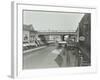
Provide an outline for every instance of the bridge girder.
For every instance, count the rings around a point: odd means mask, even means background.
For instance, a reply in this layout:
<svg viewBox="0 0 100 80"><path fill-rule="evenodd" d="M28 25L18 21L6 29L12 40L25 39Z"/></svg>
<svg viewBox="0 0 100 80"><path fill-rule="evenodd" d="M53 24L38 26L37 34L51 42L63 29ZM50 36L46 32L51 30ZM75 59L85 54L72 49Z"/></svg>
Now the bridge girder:
<svg viewBox="0 0 100 80"><path fill-rule="evenodd" d="M77 33L75 32L38 32L38 35L77 35Z"/></svg>

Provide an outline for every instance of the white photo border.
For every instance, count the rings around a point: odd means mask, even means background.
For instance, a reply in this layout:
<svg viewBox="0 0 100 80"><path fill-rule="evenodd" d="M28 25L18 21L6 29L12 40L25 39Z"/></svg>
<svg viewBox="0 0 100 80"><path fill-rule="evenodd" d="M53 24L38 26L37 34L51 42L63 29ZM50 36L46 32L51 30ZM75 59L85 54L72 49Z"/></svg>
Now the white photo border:
<svg viewBox="0 0 100 80"><path fill-rule="evenodd" d="M95 50L96 47L94 47L95 45L95 39L94 41L95 36L96 32L95 34L96 28L95 29L96 25L96 8L92 8L80 7L75 7L61 6L45 5L30 4L20 3L12 2L12 30L12 55L11 53L12 61L12 66L11 64L12 68L11 75L13 78L23 77L21 78L26 77L33 77L48 76L63 75L75 73L87 73L96 72L97 66L96 62L97 62ZM22 47L22 37L23 27L22 29L23 22L22 18L23 14L23 10L43 10L47 11L68 12L86 13L91 13L91 66L85 67L78 67L62 68L43 69L39 69L23 70L22 67L22 57L23 59L22 52L23 54Z"/></svg>

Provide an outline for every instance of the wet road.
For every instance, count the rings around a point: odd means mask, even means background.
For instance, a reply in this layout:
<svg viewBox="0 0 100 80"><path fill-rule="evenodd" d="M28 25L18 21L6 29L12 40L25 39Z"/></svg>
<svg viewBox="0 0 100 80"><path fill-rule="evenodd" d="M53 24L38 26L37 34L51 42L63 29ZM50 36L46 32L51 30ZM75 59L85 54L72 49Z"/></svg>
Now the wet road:
<svg viewBox="0 0 100 80"><path fill-rule="evenodd" d="M42 49L39 49L39 50L27 53L23 55L23 69L29 69L44 68L48 68L63 67L70 67L77 66L78 60L76 56L74 54L73 56L73 51L75 54L75 51L65 49L65 48L60 49L56 49L56 46L48 46Z"/></svg>

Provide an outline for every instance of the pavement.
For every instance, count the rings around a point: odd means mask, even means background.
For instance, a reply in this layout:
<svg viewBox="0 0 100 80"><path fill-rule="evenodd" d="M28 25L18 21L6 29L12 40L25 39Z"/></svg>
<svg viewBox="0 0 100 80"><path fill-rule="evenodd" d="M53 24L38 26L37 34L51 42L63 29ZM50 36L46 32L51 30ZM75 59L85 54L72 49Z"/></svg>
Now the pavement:
<svg viewBox="0 0 100 80"><path fill-rule="evenodd" d="M27 54L26 53L35 51L41 49L45 48L47 46L42 46L35 48L23 51L23 54Z"/></svg>

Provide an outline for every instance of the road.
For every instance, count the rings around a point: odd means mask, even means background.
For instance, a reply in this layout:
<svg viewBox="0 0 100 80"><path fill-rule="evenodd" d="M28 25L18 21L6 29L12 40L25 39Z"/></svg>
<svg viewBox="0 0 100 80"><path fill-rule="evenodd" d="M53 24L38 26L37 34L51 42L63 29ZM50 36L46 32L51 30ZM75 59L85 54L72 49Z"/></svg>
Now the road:
<svg viewBox="0 0 100 80"><path fill-rule="evenodd" d="M70 67L77 66L78 60L76 56L74 54L73 56L73 51L75 54L75 51L69 50L65 50L64 48L60 49L56 49L56 46L48 46L45 48L41 49L31 52L29 52L25 54L23 54L23 69L29 69L44 68L49 68L64 67Z"/></svg>
<svg viewBox="0 0 100 80"><path fill-rule="evenodd" d="M41 49L40 49L36 51L30 52L23 55L23 68L26 69L40 68L44 68L55 67L59 67L55 61L55 57L56 58L58 54L53 54L52 51L56 49L56 46L48 46L48 47Z"/></svg>

